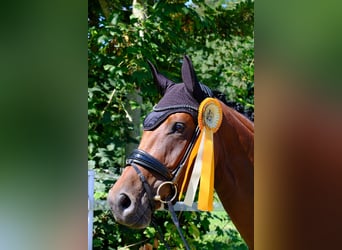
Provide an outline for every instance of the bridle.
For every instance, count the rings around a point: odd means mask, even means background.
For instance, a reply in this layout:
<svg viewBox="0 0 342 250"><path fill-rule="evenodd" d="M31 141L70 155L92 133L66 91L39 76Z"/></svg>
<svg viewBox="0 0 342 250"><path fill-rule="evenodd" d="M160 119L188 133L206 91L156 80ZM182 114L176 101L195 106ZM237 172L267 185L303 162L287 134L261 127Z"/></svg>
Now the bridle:
<svg viewBox="0 0 342 250"><path fill-rule="evenodd" d="M126 166L130 165L134 168L138 175L144 185L145 190L146 184L149 186L145 178L141 172L138 168L136 164L154 173L159 177L165 181L161 183L157 190L156 196L152 198L152 191L148 199L159 201L165 203L172 201L176 198L177 191L176 184L178 180L183 169L187 162L191 152L197 140L200 133L199 127L197 126L189 143L179 163L175 169L171 171L162 163L157 159L145 151L139 149L135 149L129 156L126 161ZM167 200L161 200L159 193L161 186L168 185L168 184L173 186L174 190L176 193L172 195L171 199ZM148 194L150 191L146 190Z"/></svg>
<svg viewBox="0 0 342 250"><path fill-rule="evenodd" d="M166 181L177 182L179 175L184 167L188 159L200 132L199 127L197 126L189 143L182 158L176 168L172 172L162 163L154 157L145 151L139 149L135 149L128 157L126 161L126 166L135 163L150 171L151 171Z"/></svg>
<svg viewBox="0 0 342 250"><path fill-rule="evenodd" d="M147 194L149 201L150 206L153 212L155 205L154 201L158 201L164 204L166 204L173 220L186 248L186 249L190 249L188 244L185 239L182 233L180 228L178 219L173 208L173 202L177 195L177 187L176 183L179 178L182 171L188 160L194 146L200 134L200 130L198 126L197 126L189 143L179 163L175 169L171 171L162 163L154 157L145 151L139 149L135 149L127 159L126 162L126 166L131 165L137 173L140 179ZM145 177L136 164L154 173L164 181L158 186L157 191L154 197L151 186L148 183ZM161 186L162 187L166 185L170 185L173 192L167 197L163 200L160 195ZM152 222L157 229L160 235L161 233L152 217ZM160 237L163 242L167 248L169 248L167 244L162 237Z"/></svg>

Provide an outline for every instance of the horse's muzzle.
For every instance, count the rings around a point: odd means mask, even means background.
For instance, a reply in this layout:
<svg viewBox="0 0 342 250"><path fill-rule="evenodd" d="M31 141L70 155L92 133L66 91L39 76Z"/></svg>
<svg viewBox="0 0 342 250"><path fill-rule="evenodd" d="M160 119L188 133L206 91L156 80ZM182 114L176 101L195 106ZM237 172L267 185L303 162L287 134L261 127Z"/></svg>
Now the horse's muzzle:
<svg viewBox="0 0 342 250"><path fill-rule="evenodd" d="M121 192L115 192L112 187L109 193L107 200L116 221L121 224L133 228L144 228L148 226L151 220L151 216L152 212L149 206L148 207L148 202L144 202L144 198L137 200L134 196L127 192L119 191Z"/></svg>

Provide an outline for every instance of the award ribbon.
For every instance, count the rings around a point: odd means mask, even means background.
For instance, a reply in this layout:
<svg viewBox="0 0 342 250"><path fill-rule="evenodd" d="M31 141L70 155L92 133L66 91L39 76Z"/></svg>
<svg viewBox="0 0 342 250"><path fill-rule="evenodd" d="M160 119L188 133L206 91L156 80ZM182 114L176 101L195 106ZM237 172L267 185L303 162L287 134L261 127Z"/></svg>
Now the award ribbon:
<svg viewBox="0 0 342 250"><path fill-rule="evenodd" d="M211 98L206 98L200 105L199 109L198 122L201 132L198 140L195 145L194 149L191 153L187 168L187 171L185 175L185 180L186 180L188 173L190 167L195 154L197 153L196 159L187 190L184 201L186 205L192 206L198 185L199 179L201 179L201 182L199 192L198 209L206 211L213 211L214 179L214 154L213 135L220 127L222 120L222 111L220 103L217 99ZM185 181L184 181L182 186L181 193L184 187Z"/></svg>

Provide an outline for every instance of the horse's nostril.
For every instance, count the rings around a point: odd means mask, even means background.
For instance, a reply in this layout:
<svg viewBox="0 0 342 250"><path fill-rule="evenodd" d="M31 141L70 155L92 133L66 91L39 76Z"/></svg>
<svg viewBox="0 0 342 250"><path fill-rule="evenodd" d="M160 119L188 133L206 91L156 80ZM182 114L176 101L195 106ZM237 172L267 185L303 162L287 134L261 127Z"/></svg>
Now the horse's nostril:
<svg viewBox="0 0 342 250"><path fill-rule="evenodd" d="M123 193L119 195L119 200L118 198L119 205L123 210L128 208L131 204L131 199L125 194Z"/></svg>

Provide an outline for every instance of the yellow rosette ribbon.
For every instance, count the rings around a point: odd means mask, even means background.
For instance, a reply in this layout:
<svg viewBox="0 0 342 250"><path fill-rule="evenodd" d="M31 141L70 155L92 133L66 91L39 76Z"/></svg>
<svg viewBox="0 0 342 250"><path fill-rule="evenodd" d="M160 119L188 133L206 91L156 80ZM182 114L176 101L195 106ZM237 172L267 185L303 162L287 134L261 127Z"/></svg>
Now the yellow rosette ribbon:
<svg viewBox="0 0 342 250"><path fill-rule="evenodd" d="M213 135L220 127L222 120L222 111L220 103L217 99L211 98L207 98L203 101L202 101L199 108L198 123L201 132L190 156L184 181L181 190L181 194L184 187L187 177L189 169L196 154L197 153L196 159L187 190L184 201L185 204L191 206L193 202L199 181L200 178L201 180L199 192L198 207L199 210L208 211L213 211L214 179L214 154Z"/></svg>

